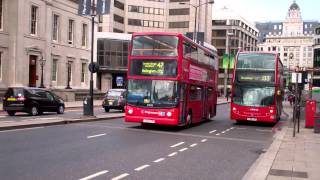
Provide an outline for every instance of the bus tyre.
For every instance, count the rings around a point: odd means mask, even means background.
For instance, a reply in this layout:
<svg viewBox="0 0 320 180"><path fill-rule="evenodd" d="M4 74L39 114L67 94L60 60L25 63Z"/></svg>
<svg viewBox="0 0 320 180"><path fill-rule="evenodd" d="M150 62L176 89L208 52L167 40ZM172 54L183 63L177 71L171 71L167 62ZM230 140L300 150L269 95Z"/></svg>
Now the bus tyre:
<svg viewBox="0 0 320 180"><path fill-rule="evenodd" d="M105 107L104 110L105 108L105 112L109 112L111 110L109 108Z"/></svg>
<svg viewBox="0 0 320 180"><path fill-rule="evenodd" d="M15 115L15 111L7 111L8 115L10 116L14 116Z"/></svg>

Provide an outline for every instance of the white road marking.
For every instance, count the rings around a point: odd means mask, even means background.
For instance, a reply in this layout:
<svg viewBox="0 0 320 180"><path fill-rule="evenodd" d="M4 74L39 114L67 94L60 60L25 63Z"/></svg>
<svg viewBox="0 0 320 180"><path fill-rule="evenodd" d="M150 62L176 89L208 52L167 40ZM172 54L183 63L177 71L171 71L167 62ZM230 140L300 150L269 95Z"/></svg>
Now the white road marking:
<svg viewBox="0 0 320 180"><path fill-rule="evenodd" d="M260 129L256 129L256 131L263 132L272 132L272 130L268 130Z"/></svg>
<svg viewBox="0 0 320 180"><path fill-rule="evenodd" d="M181 152L188 150L188 148L184 148L182 149L178 150Z"/></svg>
<svg viewBox="0 0 320 180"><path fill-rule="evenodd" d="M209 132L211 134L217 131L215 130L213 130Z"/></svg>
<svg viewBox="0 0 320 180"><path fill-rule="evenodd" d="M246 130L248 128L238 128L236 129L242 130Z"/></svg>
<svg viewBox="0 0 320 180"><path fill-rule="evenodd" d="M218 133L215 135L219 136L222 134Z"/></svg>
<svg viewBox="0 0 320 180"><path fill-rule="evenodd" d="M162 161L166 159L164 158L160 158L154 161L153 162L157 163Z"/></svg>
<svg viewBox="0 0 320 180"><path fill-rule="evenodd" d="M0 116L0 118L3 118L8 116L3 115L5 116Z"/></svg>
<svg viewBox="0 0 320 180"><path fill-rule="evenodd" d="M201 142L206 142L208 140L206 139L202 139Z"/></svg>
<svg viewBox="0 0 320 180"><path fill-rule="evenodd" d="M227 132L225 131L220 132L223 134Z"/></svg>
<svg viewBox="0 0 320 180"><path fill-rule="evenodd" d="M101 171L99 172L88 176L80 179L78 180L88 180L99 176L104 174L108 172L107 170L103 170L105 171Z"/></svg>
<svg viewBox="0 0 320 180"><path fill-rule="evenodd" d="M180 142L171 146L169 147L173 148L181 145L185 143L184 142Z"/></svg>
<svg viewBox="0 0 320 180"><path fill-rule="evenodd" d="M87 136L87 139L98 137L106 135L105 132L104 134L100 134L89 136Z"/></svg>
<svg viewBox="0 0 320 180"><path fill-rule="evenodd" d="M236 127L231 127L230 130L234 129Z"/></svg>
<svg viewBox="0 0 320 180"><path fill-rule="evenodd" d="M141 166L133 170L137 171L140 171L150 166L151 165L146 164L146 165Z"/></svg>
<svg viewBox="0 0 320 180"><path fill-rule="evenodd" d="M198 145L195 143L191 145L190 146L190 147L194 147Z"/></svg>
<svg viewBox="0 0 320 180"><path fill-rule="evenodd" d="M53 117L50 117L46 118L39 118L37 119L44 120L50 120L59 119L61 118Z"/></svg>
<svg viewBox="0 0 320 180"><path fill-rule="evenodd" d="M176 152L170 154L167 156L171 157L176 155L178 153Z"/></svg>
<svg viewBox="0 0 320 180"><path fill-rule="evenodd" d="M10 130L6 130L0 131L0 133L3 132L10 132L21 131L30 130L41 129L45 127L33 127L31 128L17 129Z"/></svg>
<svg viewBox="0 0 320 180"><path fill-rule="evenodd" d="M111 179L112 180L119 180L124 178L130 175L131 174L125 173L123 174L122 174L118 176Z"/></svg>

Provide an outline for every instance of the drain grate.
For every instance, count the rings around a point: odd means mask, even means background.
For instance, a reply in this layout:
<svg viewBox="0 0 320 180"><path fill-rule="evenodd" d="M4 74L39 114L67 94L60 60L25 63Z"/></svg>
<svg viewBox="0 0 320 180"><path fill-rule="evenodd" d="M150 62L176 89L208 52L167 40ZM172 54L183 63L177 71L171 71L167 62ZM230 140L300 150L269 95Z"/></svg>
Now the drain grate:
<svg viewBox="0 0 320 180"><path fill-rule="evenodd" d="M269 175L280 176L291 177L304 178L308 178L308 173L306 172L295 171L285 170L276 169L272 169L269 171Z"/></svg>

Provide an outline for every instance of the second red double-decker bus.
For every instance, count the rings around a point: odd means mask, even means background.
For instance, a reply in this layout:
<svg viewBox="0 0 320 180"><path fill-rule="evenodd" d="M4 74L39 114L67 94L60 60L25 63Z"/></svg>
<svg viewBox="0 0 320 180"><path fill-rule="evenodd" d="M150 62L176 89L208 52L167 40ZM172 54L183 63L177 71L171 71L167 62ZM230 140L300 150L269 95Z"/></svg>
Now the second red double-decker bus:
<svg viewBox="0 0 320 180"><path fill-rule="evenodd" d="M125 122L147 123L167 125L176 125L180 126L187 125L215 116L216 112L217 98L217 83L218 61L215 49L210 49L193 42L193 41L181 34L175 33L161 33L149 32L147 33L137 33L133 34L128 65L128 73L127 102L125 116Z"/></svg>
<svg viewBox="0 0 320 180"><path fill-rule="evenodd" d="M277 53L261 52L238 52L235 63L232 82L231 113L231 120L242 121L242 120L249 121L274 122L280 119L282 108L282 98L284 85L283 78L283 66Z"/></svg>

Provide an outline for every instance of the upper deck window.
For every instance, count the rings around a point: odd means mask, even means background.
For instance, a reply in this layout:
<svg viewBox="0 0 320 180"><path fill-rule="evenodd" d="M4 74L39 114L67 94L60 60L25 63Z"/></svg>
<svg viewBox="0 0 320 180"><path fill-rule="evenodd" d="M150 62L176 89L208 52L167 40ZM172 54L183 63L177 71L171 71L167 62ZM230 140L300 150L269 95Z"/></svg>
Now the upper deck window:
<svg viewBox="0 0 320 180"><path fill-rule="evenodd" d="M136 36L133 38L132 51L131 55L134 56L177 56L178 54L178 37L174 36L156 35L146 35L144 36Z"/></svg>
<svg viewBox="0 0 320 180"><path fill-rule="evenodd" d="M256 70L275 70L275 66L276 58L274 54L239 54L238 58L237 59L237 63L236 67L237 69Z"/></svg>

